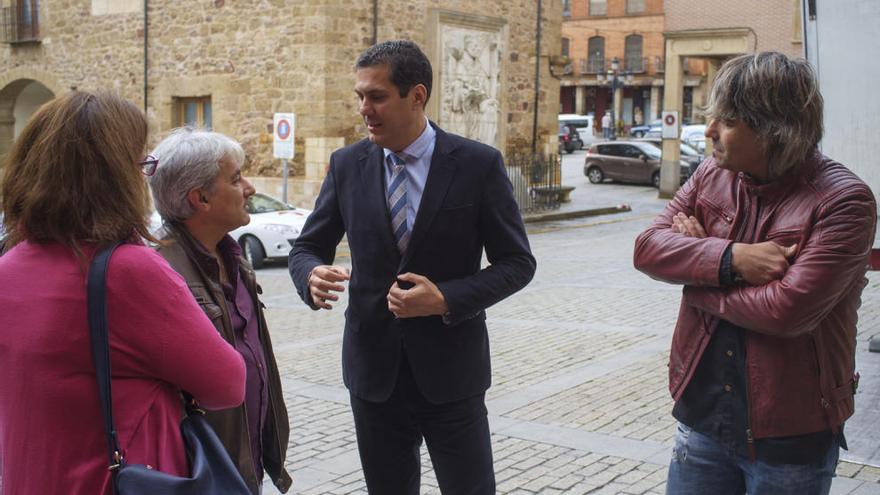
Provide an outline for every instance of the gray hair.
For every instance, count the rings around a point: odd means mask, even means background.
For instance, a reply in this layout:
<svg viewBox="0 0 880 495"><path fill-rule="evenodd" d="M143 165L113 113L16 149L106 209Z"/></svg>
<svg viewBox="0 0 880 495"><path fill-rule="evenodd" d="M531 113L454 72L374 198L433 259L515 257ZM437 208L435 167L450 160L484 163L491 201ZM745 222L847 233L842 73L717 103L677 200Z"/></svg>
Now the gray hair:
<svg viewBox="0 0 880 495"><path fill-rule="evenodd" d="M816 148L823 134L823 99L819 91L815 73L809 62L803 59L792 59L779 52L761 52L739 56L725 62L717 73L711 92L706 112L708 118L729 121L741 120L758 135L762 142L769 165L769 174L772 179L778 177L804 161Z"/></svg>
<svg viewBox="0 0 880 495"><path fill-rule="evenodd" d="M245 157L244 151L238 142L222 134L201 129L185 127L175 129L157 145L151 154L159 160L158 169L149 179L155 206L164 221L181 221L190 217L195 211L188 199L187 195L193 188L201 188L211 192L215 180L220 170L219 162L226 157L232 158L238 166L243 165Z"/></svg>

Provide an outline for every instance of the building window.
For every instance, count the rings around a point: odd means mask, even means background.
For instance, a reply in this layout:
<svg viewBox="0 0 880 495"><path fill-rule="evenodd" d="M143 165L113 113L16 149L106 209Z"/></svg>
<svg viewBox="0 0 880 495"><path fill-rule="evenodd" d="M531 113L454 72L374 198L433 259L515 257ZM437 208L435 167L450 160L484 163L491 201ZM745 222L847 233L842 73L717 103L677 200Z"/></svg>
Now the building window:
<svg viewBox="0 0 880 495"><path fill-rule="evenodd" d="M594 16L602 16L607 15L607 0L589 0L589 15Z"/></svg>
<svg viewBox="0 0 880 495"><path fill-rule="evenodd" d="M0 2L0 28L2 28L2 41L8 43L28 42L39 41L39 0L15 0L11 2Z"/></svg>
<svg viewBox="0 0 880 495"><path fill-rule="evenodd" d="M605 41L603 37L595 36L588 39L588 52L587 73L595 74L604 72L605 68Z"/></svg>
<svg viewBox="0 0 880 495"><path fill-rule="evenodd" d="M561 55L565 56L569 56L570 54L570 41L568 38L562 37Z"/></svg>
<svg viewBox="0 0 880 495"><path fill-rule="evenodd" d="M210 96L205 96L201 97L174 97L175 117L174 126L185 126L202 127L208 129L212 129L212 105Z"/></svg>
<svg viewBox="0 0 880 495"><path fill-rule="evenodd" d="M625 42L624 70L632 72L645 72L645 64L642 56L643 50L643 39L641 35L634 34L626 37Z"/></svg>
<svg viewBox="0 0 880 495"><path fill-rule="evenodd" d="M571 0L562 0L563 11L562 13L563 17L567 18L571 16L570 1Z"/></svg>
<svg viewBox="0 0 880 495"><path fill-rule="evenodd" d="M645 0L626 0L626 10L627 14L634 14L641 13L645 12Z"/></svg>

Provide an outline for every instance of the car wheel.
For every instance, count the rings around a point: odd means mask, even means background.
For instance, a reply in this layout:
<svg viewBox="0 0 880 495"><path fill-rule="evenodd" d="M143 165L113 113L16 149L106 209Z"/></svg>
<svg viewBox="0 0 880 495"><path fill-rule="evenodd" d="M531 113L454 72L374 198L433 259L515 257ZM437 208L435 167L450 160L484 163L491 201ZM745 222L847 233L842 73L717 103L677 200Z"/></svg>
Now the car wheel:
<svg viewBox="0 0 880 495"><path fill-rule="evenodd" d="M660 185L660 172L658 171L653 174L651 180L652 186L659 189Z"/></svg>
<svg viewBox="0 0 880 495"><path fill-rule="evenodd" d="M604 175L602 171L597 167L593 166L593 167L588 168L586 174L591 184L597 184L602 183L604 179Z"/></svg>
<svg viewBox="0 0 880 495"><path fill-rule="evenodd" d="M241 245L243 257L252 265L254 269L259 269L264 265L265 257L265 252L263 246L257 238L248 235L242 237L239 241L240 245Z"/></svg>

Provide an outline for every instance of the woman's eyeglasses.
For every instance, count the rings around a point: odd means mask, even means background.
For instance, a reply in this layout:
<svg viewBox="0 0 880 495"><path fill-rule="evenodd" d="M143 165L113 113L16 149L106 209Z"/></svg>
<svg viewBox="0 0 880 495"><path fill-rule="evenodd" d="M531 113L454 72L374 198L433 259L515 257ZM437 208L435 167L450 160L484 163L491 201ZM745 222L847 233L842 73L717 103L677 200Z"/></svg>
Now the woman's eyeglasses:
<svg viewBox="0 0 880 495"><path fill-rule="evenodd" d="M151 155L147 155L144 160L139 163L142 169L143 174L147 176L152 176L156 172L159 162L157 158Z"/></svg>

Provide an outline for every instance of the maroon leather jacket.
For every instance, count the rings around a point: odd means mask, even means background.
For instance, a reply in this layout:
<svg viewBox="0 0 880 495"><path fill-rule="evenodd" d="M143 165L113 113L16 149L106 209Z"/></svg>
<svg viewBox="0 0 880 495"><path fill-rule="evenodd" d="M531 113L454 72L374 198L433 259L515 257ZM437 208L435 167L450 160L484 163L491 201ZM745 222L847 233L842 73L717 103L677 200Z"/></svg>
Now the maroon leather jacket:
<svg viewBox="0 0 880 495"><path fill-rule="evenodd" d="M746 329L746 373L750 427L755 438L797 435L830 429L836 432L854 410L856 324L868 261L875 234L876 206L872 192L856 175L818 152L785 176L762 186L747 175L718 168L713 158L707 159L646 231L635 240L634 267L655 279L684 285L680 311L672 341L669 368L669 388L675 401L683 394L712 335L721 319ZM754 243L772 240L784 246L799 245L785 277L762 286L736 285L721 288L719 278L721 258L728 245L734 242ZM710 236L701 240L671 231L671 217L679 211L696 217Z"/></svg>

